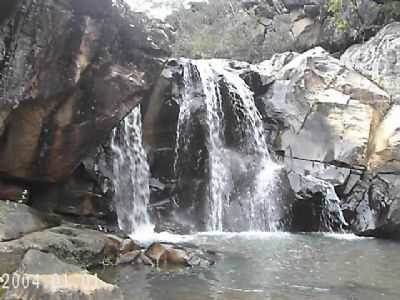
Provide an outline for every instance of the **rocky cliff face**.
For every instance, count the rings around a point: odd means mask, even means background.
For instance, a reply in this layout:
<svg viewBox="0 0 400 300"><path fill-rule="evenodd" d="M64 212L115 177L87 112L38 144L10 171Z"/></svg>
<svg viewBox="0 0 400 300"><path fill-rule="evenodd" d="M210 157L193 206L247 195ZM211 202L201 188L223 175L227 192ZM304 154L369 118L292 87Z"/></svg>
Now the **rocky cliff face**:
<svg viewBox="0 0 400 300"><path fill-rule="evenodd" d="M17 2L9 8L10 13L1 19L0 38L0 131L1 135L0 152L0 173L5 177L28 181L59 182L72 174L83 159L107 137L114 126L136 105L142 101L157 78L162 65L162 58L169 54L169 49L164 47L165 33L144 21L140 15L135 15L121 4L106 0L98 1L41 1L27 0Z"/></svg>
<svg viewBox="0 0 400 300"><path fill-rule="evenodd" d="M219 0L207 3L195 3L189 8L182 8L176 12L168 19L177 29L177 35L176 42L173 47L176 56L180 56L196 58L222 58L242 60L250 62L259 62L266 59L270 59L274 54L289 51L304 52L319 45L337 57L353 44L365 41L377 33L382 27L399 17L396 8L390 8L390 4L371 0L304 0L300 1L284 0L263 1L253 0Z"/></svg>
<svg viewBox="0 0 400 300"><path fill-rule="evenodd" d="M3 198L17 200L25 188L30 192L31 204L41 209L71 215L76 215L87 218L94 215L100 216L109 213L110 199L107 195L107 178L103 176L98 177L93 165L85 169L82 161L95 153L98 146L106 141L111 131L132 108L146 99L158 77L165 59L170 53L168 32L162 24L146 19L143 15L131 12L123 2L106 0L96 1L87 0L83 1L68 0L54 1L21 0L17 1L3 1L1 5L0 27L0 170Z"/></svg>
<svg viewBox="0 0 400 300"><path fill-rule="evenodd" d="M374 1L366 0L354 2L349 0L341 1L341 18L339 24L333 15L334 13L330 7L329 1L325 0L307 1L277 0L279 1L244 1L244 5L249 9L254 11L255 16L259 18L260 23L265 25L265 32L262 47L265 59L275 53L289 50L296 51L304 51L316 46L321 46L333 53L342 51L356 42L367 39L376 33L386 20L383 11L383 6L378 4Z"/></svg>
<svg viewBox="0 0 400 300"><path fill-rule="evenodd" d="M309 231L330 229L322 215L328 213L331 224L341 224L342 228L363 234L398 238L398 201L396 191L398 169L397 158L397 140L398 123L395 116L398 109L392 98L393 92L383 90L379 83L357 72L354 67L348 67L321 48L314 48L302 54L291 52L274 55L271 59L256 65L231 61L226 63L244 79L254 93L257 106L262 115L270 146L275 152L276 159L282 160L288 175L285 185L292 191L286 197L294 193L296 200L292 205L291 230ZM175 176L165 170L173 170L177 117L182 71L179 62L171 61L164 73L161 101L149 107L145 117L145 136L152 136L147 142L151 147L153 162L153 176L164 183L153 192L153 203L157 203L156 199L165 205L186 202L179 198L179 187L170 188ZM381 40L393 39L392 29L396 23L385 28L375 37L365 44L362 53L377 51L376 44ZM389 63L382 58L375 68L376 72ZM190 168L201 173L202 166L195 164ZM194 151L200 156L193 163L209 159ZM345 62L347 57L355 57L347 53L342 58ZM164 125L161 130L156 125L162 121ZM234 131L234 127L225 129ZM196 120L192 123L195 129Z"/></svg>

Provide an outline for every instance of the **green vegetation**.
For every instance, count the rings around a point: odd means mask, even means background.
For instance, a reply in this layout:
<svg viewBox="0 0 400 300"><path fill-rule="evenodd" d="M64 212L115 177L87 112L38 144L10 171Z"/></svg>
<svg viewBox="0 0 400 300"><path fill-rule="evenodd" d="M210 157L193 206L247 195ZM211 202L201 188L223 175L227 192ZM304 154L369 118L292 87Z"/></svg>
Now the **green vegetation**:
<svg viewBox="0 0 400 300"><path fill-rule="evenodd" d="M386 17L391 19L393 20L400 21L400 1L396 0L386 0L384 6L384 13Z"/></svg>
<svg viewBox="0 0 400 300"><path fill-rule="evenodd" d="M358 12L360 3L356 0L328 0L326 7L330 19L337 29L343 32L348 31L350 27L345 15L344 12L350 8L355 16L358 16L361 26L358 30L365 30L368 25L367 24L366 20L363 19ZM389 23L393 21L400 21L400 1L396 0L386 0L384 4L380 5L380 9L385 19L384 23Z"/></svg>
<svg viewBox="0 0 400 300"><path fill-rule="evenodd" d="M189 9L182 7L175 13L169 17L168 22L172 24L177 31L176 42L174 48L174 56L182 56L196 58L210 58L214 57L225 58L238 58L252 60L257 54L257 41L260 35L262 36L264 28L250 12L244 10L239 0L214 0L207 3L193 3Z"/></svg>
<svg viewBox="0 0 400 300"><path fill-rule="evenodd" d="M349 28L348 22L344 19L343 14L343 4L342 0L329 0L327 4L327 10L330 15L330 18L333 23L337 28L339 30L343 32L346 32Z"/></svg>

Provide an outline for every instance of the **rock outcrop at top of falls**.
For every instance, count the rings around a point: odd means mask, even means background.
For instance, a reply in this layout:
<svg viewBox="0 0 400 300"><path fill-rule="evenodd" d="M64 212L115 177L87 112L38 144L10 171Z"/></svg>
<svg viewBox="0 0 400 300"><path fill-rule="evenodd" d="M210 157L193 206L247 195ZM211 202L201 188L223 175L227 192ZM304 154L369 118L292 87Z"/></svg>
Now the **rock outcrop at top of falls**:
<svg viewBox="0 0 400 300"><path fill-rule="evenodd" d="M72 0L52 1L22 0L18 1L5 1L7 10L1 11L0 22L0 174L4 177L28 181L57 182L71 175L85 157L107 138L113 128L132 108L143 100L157 79L163 63L162 58L169 55L168 36L162 27L148 21L140 14L134 14L121 1L101 0Z"/></svg>
<svg viewBox="0 0 400 300"><path fill-rule="evenodd" d="M203 58L211 58L215 57L256 62L271 58L274 54L289 51L303 52L320 45L331 53L338 55L352 45L369 39L385 25L398 18L398 8L391 8L390 3L386 3L369 0L279 0L268 1L248 0L218 0L199 3L197 2L172 14L168 20L177 28L177 35L176 42L173 47L176 56Z"/></svg>

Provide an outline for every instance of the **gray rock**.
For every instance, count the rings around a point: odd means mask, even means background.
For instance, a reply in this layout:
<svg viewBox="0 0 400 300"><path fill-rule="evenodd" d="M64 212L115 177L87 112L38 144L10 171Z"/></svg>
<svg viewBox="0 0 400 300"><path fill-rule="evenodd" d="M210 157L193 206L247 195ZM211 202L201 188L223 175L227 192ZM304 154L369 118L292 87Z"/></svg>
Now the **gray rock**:
<svg viewBox="0 0 400 300"><path fill-rule="evenodd" d="M36 1L23 0L15 2L15 8L0 25L0 40L6 41L6 60L1 64L0 95L0 172L5 176L28 181L57 182L62 181L76 170L84 158L90 154L105 140L112 130L131 109L145 99L145 95L157 80L163 64L163 58L169 55L168 42L168 35L162 33L159 25L153 24L142 15L133 13L121 2L117 5L111 0L85 0L81 1L67 0L56 1L50 0L44 4Z"/></svg>
<svg viewBox="0 0 400 300"><path fill-rule="evenodd" d="M56 256L50 253L45 253L34 249L30 249L25 255L17 271L17 272L21 273L30 274L55 274L72 273L76 273L83 272L81 268L77 266L69 264L59 260Z"/></svg>
<svg viewBox="0 0 400 300"><path fill-rule="evenodd" d="M61 258L69 263L85 267L95 265L106 263L110 261L114 261L119 254L120 248L120 244L115 242L115 239L111 238L107 235L101 232L93 230L73 227L64 225L26 235L18 240L0 243L0 266L10 272L15 271L20 263L22 254L31 249L36 249L45 252L49 252Z"/></svg>
<svg viewBox="0 0 400 300"><path fill-rule="evenodd" d="M116 263L116 265L120 265L134 263L138 261L141 256L142 252L141 250L136 250L128 252L127 252L120 255L117 260Z"/></svg>
<svg viewBox="0 0 400 300"><path fill-rule="evenodd" d="M371 147L370 168L373 169L400 170L400 117L399 119L400 112L400 105L394 104L390 109L376 129L373 140L371 143Z"/></svg>
<svg viewBox="0 0 400 300"><path fill-rule="evenodd" d="M297 199L292 206L292 210L291 231L300 232L329 231L338 231L342 230L348 226L341 210L340 201L332 184L312 176L311 175L303 176L291 170L288 175L291 187L295 193Z"/></svg>
<svg viewBox="0 0 400 300"><path fill-rule="evenodd" d="M352 193L345 199L344 208L346 217L350 223L352 230L360 235L394 239L400 239L400 191L399 187L400 181L398 174L394 173L365 176L364 180L360 180L353 189Z"/></svg>
<svg viewBox="0 0 400 300"><path fill-rule="evenodd" d="M400 23L396 22L388 25L384 28L375 36L365 43L359 45L355 45L350 48L342 55L341 60L347 67L355 70L374 81L389 93L398 104L400 100L400 87L398 79L400 75Z"/></svg>
<svg viewBox="0 0 400 300"><path fill-rule="evenodd" d="M120 250L121 254L124 254L129 252L136 251L141 249L140 245L139 245L132 240L130 239L124 239L121 245L121 249Z"/></svg>
<svg viewBox="0 0 400 300"><path fill-rule="evenodd" d="M0 200L0 242L8 241L17 239L26 234L34 232L40 231L47 228L52 226L48 219L46 218L37 211L23 204L19 204L14 202Z"/></svg>
<svg viewBox="0 0 400 300"><path fill-rule="evenodd" d="M342 0L342 19L347 28L341 29L334 21L327 9L327 1L323 0L306 1L288 0L283 1L277 0L271 6L271 1L249 1L245 2L244 7L251 12L255 11L255 18L259 18L260 23L264 24L265 29L264 34L260 32L260 36L263 36L262 41L257 44L258 55L257 60L268 59L276 53L287 51L296 51L300 52L305 51L317 46L323 47L332 53L341 52L349 46L373 36L383 25L384 21L381 17L385 14L383 6L378 4L371 0L367 0L357 1L357 6L354 6L354 1L346 0Z"/></svg>
<svg viewBox="0 0 400 300"><path fill-rule="evenodd" d="M122 292L115 286L106 283L76 266L65 263L52 254L48 254L35 250L29 250L26 254L18 270L14 276L19 276L29 283L28 287L20 285L10 286L10 288L1 299L6 300L51 300L49 299L60 300L74 299L79 300L104 300L108 299L123 300Z"/></svg>
<svg viewBox="0 0 400 300"><path fill-rule="evenodd" d="M388 94L371 81L355 72L348 69L341 65L339 61L320 48L315 48L295 57L278 71L271 67L271 63L264 62L259 65L260 73L264 72L273 74L275 81L265 95L258 98L262 112L268 122L272 123L270 128L275 148L285 156L288 167L299 172L307 172L316 177L329 180L334 184L342 185L348 176L348 171L342 167L348 168L362 166L367 167L369 163L367 152L372 141L370 129L377 127L379 120L385 113L391 103Z"/></svg>

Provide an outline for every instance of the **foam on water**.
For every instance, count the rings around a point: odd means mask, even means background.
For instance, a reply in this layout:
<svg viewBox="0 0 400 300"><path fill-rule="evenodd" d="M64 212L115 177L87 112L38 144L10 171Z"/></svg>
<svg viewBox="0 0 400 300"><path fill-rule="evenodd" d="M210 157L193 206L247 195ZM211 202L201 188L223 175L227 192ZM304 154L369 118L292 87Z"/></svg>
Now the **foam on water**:
<svg viewBox="0 0 400 300"><path fill-rule="evenodd" d="M286 232L262 232L258 231L236 232L224 232L220 231L200 232L189 235L181 235L165 232L155 233L152 227L145 227L138 230L138 233L131 234L130 237L139 244L147 246L155 242L162 242L179 243L205 241L206 243L208 239L213 239L217 238L221 240L241 239L248 240L275 240L292 239L305 234L298 234ZM368 240L374 238L368 237L361 237L354 234L342 233L306 233L312 236L321 236L325 238L348 241L357 240Z"/></svg>
<svg viewBox="0 0 400 300"><path fill-rule="evenodd" d="M327 233L322 233L322 234L324 237L336 239L341 240L358 240L373 239L373 237L366 237L358 236L354 234L348 233L338 233L331 232Z"/></svg>
<svg viewBox="0 0 400 300"><path fill-rule="evenodd" d="M182 243L192 241L196 238L196 235L180 235L167 232L162 232L158 233L154 232L154 228L146 227L148 228L142 228L142 230L138 230L137 233L130 234L130 238L139 244L143 246L148 246L153 243L158 242L178 243Z"/></svg>

